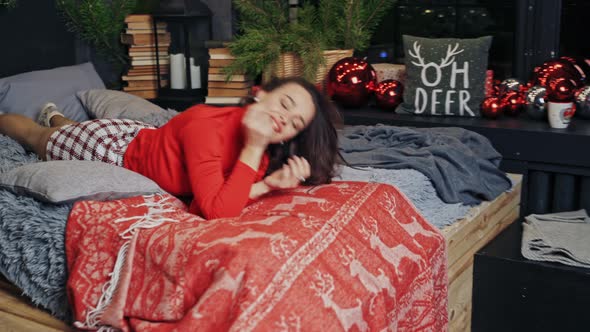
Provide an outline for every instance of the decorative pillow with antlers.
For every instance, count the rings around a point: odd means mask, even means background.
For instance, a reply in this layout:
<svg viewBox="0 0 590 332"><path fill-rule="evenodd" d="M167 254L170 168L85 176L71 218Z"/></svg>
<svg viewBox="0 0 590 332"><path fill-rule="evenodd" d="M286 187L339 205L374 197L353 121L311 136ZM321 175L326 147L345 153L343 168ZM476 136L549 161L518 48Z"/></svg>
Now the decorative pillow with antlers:
<svg viewBox="0 0 590 332"><path fill-rule="evenodd" d="M491 36L469 39L456 39L452 38L432 39L404 35L403 39L405 55L406 75L407 73L404 92L404 102L397 108L397 112L445 116L480 116L480 106L485 96L485 84L488 61L488 53L492 40Z"/></svg>

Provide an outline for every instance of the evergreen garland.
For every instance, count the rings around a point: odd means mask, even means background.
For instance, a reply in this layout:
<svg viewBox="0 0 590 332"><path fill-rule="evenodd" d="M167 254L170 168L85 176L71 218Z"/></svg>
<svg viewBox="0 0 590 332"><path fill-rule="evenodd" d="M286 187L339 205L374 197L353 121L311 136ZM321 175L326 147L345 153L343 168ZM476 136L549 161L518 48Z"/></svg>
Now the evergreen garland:
<svg viewBox="0 0 590 332"><path fill-rule="evenodd" d="M56 7L62 12L66 21L66 25L69 30L79 35L81 39L91 43L95 46L98 52L114 63L121 65L126 65L128 61L125 48L120 42L120 35L125 26L125 17L133 12L136 6L136 0L56 0Z"/></svg>

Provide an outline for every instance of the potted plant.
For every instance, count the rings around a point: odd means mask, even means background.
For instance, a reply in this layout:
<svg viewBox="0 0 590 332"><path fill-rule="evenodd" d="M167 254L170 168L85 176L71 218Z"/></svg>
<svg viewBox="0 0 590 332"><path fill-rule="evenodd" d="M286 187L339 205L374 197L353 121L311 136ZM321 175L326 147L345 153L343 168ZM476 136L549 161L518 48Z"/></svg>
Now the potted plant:
<svg viewBox="0 0 590 332"><path fill-rule="evenodd" d="M228 76L238 73L245 73L251 76L256 76L263 73L268 77L273 76L290 76L294 74L300 74L304 77L313 81L315 70L323 61L321 50L324 49L322 36L314 31L314 14L308 12L315 12L316 8L306 2L299 11L301 19L289 21L289 7L287 1L251 0L234 0L234 4L239 14L239 34L229 47L236 59L226 70Z"/></svg>
<svg viewBox="0 0 590 332"><path fill-rule="evenodd" d="M317 0L314 5L309 1L303 1L295 16L289 9L288 1L270 0L233 0L239 15L239 34L230 45L231 52L236 58L233 64L226 69L226 74L230 76L239 72L255 76L263 73L263 80L273 76L302 76L311 81L322 82L326 73L335 62L343 57L352 56L354 50L362 51L368 47L372 33L387 10L394 4L395 0Z"/></svg>

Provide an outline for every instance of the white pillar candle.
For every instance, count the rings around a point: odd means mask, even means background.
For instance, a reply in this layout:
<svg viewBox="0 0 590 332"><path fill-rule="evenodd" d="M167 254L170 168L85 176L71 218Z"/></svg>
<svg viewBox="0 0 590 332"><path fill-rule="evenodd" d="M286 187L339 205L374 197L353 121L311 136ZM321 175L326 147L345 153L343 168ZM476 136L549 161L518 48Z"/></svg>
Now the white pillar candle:
<svg viewBox="0 0 590 332"><path fill-rule="evenodd" d="M184 54L180 53L176 54L170 54L170 77L171 89L186 89L186 70L185 59Z"/></svg>

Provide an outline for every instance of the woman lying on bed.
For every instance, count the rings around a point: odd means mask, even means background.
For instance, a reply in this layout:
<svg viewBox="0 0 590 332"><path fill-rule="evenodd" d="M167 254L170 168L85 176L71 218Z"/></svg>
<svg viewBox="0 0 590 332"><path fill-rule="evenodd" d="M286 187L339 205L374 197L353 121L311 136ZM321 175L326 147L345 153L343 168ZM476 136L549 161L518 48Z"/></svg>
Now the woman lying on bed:
<svg viewBox="0 0 590 332"><path fill-rule="evenodd" d="M32 150L45 160L89 160L110 163L132 170L152 179L163 189L176 196L194 195L189 211L209 219L222 217L237 216L249 201L273 190L297 187L300 183L311 184L328 183L333 176L337 152L337 134L330 118L336 113L332 104L310 83L297 77L272 81L260 90L253 102L242 107L215 107L197 104L175 117L162 127L157 129L141 122L118 119L97 119L78 123L66 118L50 103L45 106L39 117L40 125L28 118L17 114L0 114L0 133L11 137Z"/></svg>

